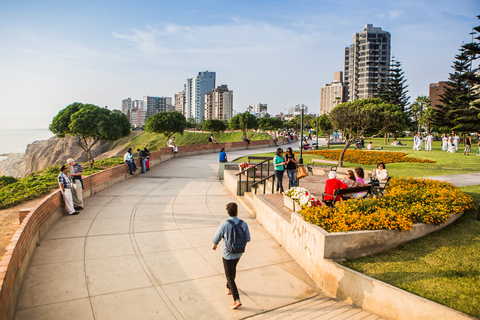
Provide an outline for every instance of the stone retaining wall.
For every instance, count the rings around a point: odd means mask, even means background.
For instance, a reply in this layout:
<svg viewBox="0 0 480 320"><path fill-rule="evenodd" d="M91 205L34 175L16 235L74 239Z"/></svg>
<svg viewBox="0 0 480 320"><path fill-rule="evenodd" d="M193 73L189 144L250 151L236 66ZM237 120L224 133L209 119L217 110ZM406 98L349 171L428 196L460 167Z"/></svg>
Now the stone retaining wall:
<svg viewBox="0 0 480 320"><path fill-rule="evenodd" d="M44 237L56 221L66 212L61 194L59 190L44 198L44 199L28 214L13 237L0 263L0 319L13 319L17 297L22 284L24 275L36 246ZM198 154L219 152L221 148L232 150L250 149L275 146L274 140L251 141L250 145L243 141L217 144L184 146L178 146L178 153L173 153L172 148L168 147L150 153L150 165L154 166L160 163L174 158ZM128 165L123 164L91 175L84 178L84 199L114 184L130 178ZM286 143L286 139L278 138L278 145ZM137 167L141 167L138 156L136 160Z"/></svg>

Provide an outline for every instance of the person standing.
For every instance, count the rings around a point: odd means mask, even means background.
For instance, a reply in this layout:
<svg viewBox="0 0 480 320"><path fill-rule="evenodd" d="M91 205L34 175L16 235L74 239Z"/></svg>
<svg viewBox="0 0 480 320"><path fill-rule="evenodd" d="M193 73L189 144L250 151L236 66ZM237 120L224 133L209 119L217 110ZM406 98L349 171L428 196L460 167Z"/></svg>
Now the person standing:
<svg viewBox="0 0 480 320"><path fill-rule="evenodd" d="M142 168L142 173L146 173L146 165L147 159L146 154L144 150L137 149L138 155L140 157L140 161Z"/></svg>
<svg viewBox="0 0 480 320"><path fill-rule="evenodd" d="M70 215L76 215L80 213L76 210L75 212L73 201L71 189L71 185L72 185L71 181L68 175L67 176L68 168L68 167L64 165L63 164L60 170L60 173L57 179L59 184L60 189L64 200L67 211Z"/></svg>
<svg viewBox="0 0 480 320"><path fill-rule="evenodd" d="M219 154L219 162L224 163L228 161L227 159L227 155L225 151L225 148L222 148Z"/></svg>
<svg viewBox="0 0 480 320"><path fill-rule="evenodd" d="M277 148L276 155L274 158L274 168L275 176L277 180L276 194L282 193L283 194L284 193L283 182L283 178L285 167L285 161L282 155L283 153L283 149L279 148Z"/></svg>
<svg viewBox="0 0 480 320"><path fill-rule="evenodd" d="M433 140L433 136L429 133L428 132L425 142L425 150L430 151L431 151L432 142Z"/></svg>
<svg viewBox="0 0 480 320"><path fill-rule="evenodd" d="M446 134L447 133L444 133L442 139L442 151L447 151L448 149L448 138Z"/></svg>
<svg viewBox="0 0 480 320"><path fill-rule="evenodd" d="M285 158L287 174L289 179L289 189L293 187L294 187L298 186L297 182L296 171L298 163L298 161L295 155L293 152L291 147L288 147L286 153Z"/></svg>
<svg viewBox="0 0 480 320"><path fill-rule="evenodd" d="M453 138L453 142L455 149L455 151L458 151L458 143L460 139L460 138L456 133Z"/></svg>
<svg viewBox="0 0 480 320"><path fill-rule="evenodd" d="M237 265L244 251L244 250L238 253L234 253L230 248L233 241L232 234L239 234L243 231L243 235L245 243L250 241L250 235L247 223L241 220L237 217L238 213L238 207L236 203L232 202L226 205L227 214L231 217L226 220L221 222L215 234L213 241L212 249L216 250L219 242L223 239L222 259L226 278L227 281L225 290L227 295L232 294L234 302L230 306L231 309L235 309L242 305L239 296L238 289L235 282L236 270ZM234 225L238 232L233 231Z"/></svg>
<svg viewBox="0 0 480 320"><path fill-rule="evenodd" d="M133 175L133 173L136 169L136 166L132 152L132 148L129 148L124 156L124 161L129 167L130 171L130 175Z"/></svg>
<svg viewBox="0 0 480 320"><path fill-rule="evenodd" d="M73 202L75 210L82 210L84 205L83 198L83 183L82 179L83 169L80 164L76 163L71 157L67 161L70 167L70 172L69 176L72 182L72 187L71 191L73 199Z"/></svg>
<svg viewBox="0 0 480 320"><path fill-rule="evenodd" d="M467 155L468 157L468 153L472 150L471 149L472 142L470 134L467 134L466 138L465 139L465 146L464 155Z"/></svg>
<svg viewBox="0 0 480 320"><path fill-rule="evenodd" d="M150 153L149 151L145 146L144 150L146 157L147 161L146 162L146 171L149 171L150 169Z"/></svg>

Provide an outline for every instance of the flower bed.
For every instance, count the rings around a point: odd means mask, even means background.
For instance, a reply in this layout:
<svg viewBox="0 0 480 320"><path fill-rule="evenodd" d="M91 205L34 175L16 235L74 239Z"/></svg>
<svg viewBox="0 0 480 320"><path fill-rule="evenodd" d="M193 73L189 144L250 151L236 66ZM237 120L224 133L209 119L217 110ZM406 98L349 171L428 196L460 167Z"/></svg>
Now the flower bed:
<svg viewBox="0 0 480 320"><path fill-rule="evenodd" d="M286 192L286 196L287 196L298 203L302 208L316 207L321 205L321 201L315 198L307 189L299 187L293 187Z"/></svg>
<svg viewBox="0 0 480 320"><path fill-rule="evenodd" d="M420 159L407 157L409 154L400 152L376 151L374 152L370 151L351 150L347 150L344 156L344 160L351 163L355 163L368 165L377 164L378 162L391 163L406 162L429 163L435 163L435 161L428 159ZM333 160L338 160L342 151L343 150L315 150L311 151L305 151L305 154L320 155Z"/></svg>
<svg viewBox="0 0 480 320"><path fill-rule="evenodd" d="M473 199L458 188L449 183L426 179L414 179L392 178L387 189L387 195L381 198L377 198L361 200L351 200L338 202L333 209L327 206L313 207L302 210L301 214L305 220L320 227L329 232L340 232L364 230L373 230L386 229L403 231L412 229L414 223L420 223L440 225L446 222L450 214L456 214L473 207Z"/></svg>

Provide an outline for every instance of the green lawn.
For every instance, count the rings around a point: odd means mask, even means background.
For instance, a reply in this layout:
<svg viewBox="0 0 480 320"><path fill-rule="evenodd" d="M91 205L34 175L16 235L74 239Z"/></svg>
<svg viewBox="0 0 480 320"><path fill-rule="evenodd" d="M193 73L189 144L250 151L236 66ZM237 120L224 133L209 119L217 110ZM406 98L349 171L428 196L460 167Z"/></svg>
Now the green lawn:
<svg viewBox="0 0 480 320"><path fill-rule="evenodd" d="M411 241L393 249L367 257L348 260L342 264L352 269L410 292L476 317L480 317L480 222L476 220L477 214L477 208L468 211L454 223L438 231L416 240ZM475 205L480 204L480 184L461 188L465 192L473 196Z"/></svg>
<svg viewBox="0 0 480 320"><path fill-rule="evenodd" d="M478 207L468 211L454 223L438 231L390 250L370 256L349 260L341 264L357 271L428 299L480 318L480 222L476 220ZM384 146L384 139L376 138L365 142L372 141L377 149L382 146L383 150L404 152L415 158L435 160L434 164L416 163L408 163L386 164L390 176L404 176L423 177L465 173L480 172L480 157L475 156L477 143L469 156L463 156L463 147L459 146L459 152L452 154L442 151L440 142L433 142L432 151L412 151L412 139L399 139L408 146ZM475 205L480 204L480 180L478 185L460 188L465 192L473 196ZM319 156L303 155L304 163L310 163L312 158L323 158ZM347 167L355 167L359 164L343 163ZM275 156L274 152L258 155L261 156ZM361 165L365 169L374 169L372 165ZM248 161L246 156L238 161Z"/></svg>

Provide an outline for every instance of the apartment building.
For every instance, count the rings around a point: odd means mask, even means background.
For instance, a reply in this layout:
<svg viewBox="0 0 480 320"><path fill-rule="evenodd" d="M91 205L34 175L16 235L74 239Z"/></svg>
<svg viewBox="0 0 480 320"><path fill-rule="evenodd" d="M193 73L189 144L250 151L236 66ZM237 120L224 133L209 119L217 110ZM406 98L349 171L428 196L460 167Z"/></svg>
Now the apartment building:
<svg viewBox="0 0 480 320"><path fill-rule="evenodd" d="M343 102L344 96L343 72L339 71L334 73L334 81L321 87L320 92L320 114L329 113L334 107Z"/></svg>
<svg viewBox="0 0 480 320"><path fill-rule="evenodd" d="M227 85L221 85L207 93L204 98L204 119L214 119L230 121L233 115L233 91L229 90Z"/></svg>

